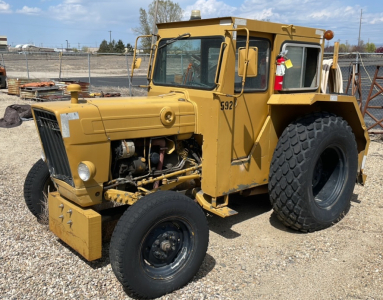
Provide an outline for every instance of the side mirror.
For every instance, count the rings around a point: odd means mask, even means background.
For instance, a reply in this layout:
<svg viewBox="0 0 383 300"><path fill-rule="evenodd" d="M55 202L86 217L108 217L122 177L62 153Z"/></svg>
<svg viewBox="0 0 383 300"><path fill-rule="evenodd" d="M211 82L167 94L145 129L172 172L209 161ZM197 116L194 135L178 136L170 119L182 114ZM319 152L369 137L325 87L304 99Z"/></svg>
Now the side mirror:
<svg viewBox="0 0 383 300"><path fill-rule="evenodd" d="M256 77L257 75L258 67L257 62L258 64L258 48L256 47L251 47L249 48L248 61L248 65L247 70L246 77ZM238 49L238 74L241 78L244 74L245 70L246 50L246 47L242 47Z"/></svg>
<svg viewBox="0 0 383 300"><path fill-rule="evenodd" d="M141 64L142 59L141 58L137 58L134 62L133 67L133 69L139 69Z"/></svg>

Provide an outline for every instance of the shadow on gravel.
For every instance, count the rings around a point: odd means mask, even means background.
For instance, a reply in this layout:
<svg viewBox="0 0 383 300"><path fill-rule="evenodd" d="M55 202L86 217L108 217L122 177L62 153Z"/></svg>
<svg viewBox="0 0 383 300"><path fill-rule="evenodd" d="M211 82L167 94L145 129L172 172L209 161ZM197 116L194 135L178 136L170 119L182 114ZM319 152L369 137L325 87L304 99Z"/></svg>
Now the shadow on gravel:
<svg viewBox="0 0 383 300"><path fill-rule="evenodd" d="M216 264L216 260L210 255L206 254L205 258L198 272L188 284L191 282L195 282L198 281L203 278L213 270ZM131 298L136 299L142 299L127 289L124 288L124 292ZM174 298L169 297L172 299Z"/></svg>
<svg viewBox="0 0 383 300"><path fill-rule="evenodd" d="M209 224L209 229L214 232L228 239L233 239L239 237L241 234L233 230L232 231L232 226L247 220L258 216L270 211L272 208L270 203L268 194L259 195L247 197L243 197L238 194L230 196L229 207L237 211L238 214L224 219L218 216L213 215L209 214L208 220Z"/></svg>
<svg viewBox="0 0 383 300"><path fill-rule="evenodd" d="M271 225L275 228L282 231L287 232L294 234L305 234L305 233L291 229L290 228L285 226L278 218L276 213L274 211L271 215L269 220Z"/></svg>
<svg viewBox="0 0 383 300"><path fill-rule="evenodd" d="M282 231L287 232L294 234L308 234L306 233L291 229L290 228L285 226L278 218L276 213L274 212L273 212L270 217L270 223L273 227ZM359 200L358 199L358 194L354 194L353 192L353 194L350 201L353 203L357 203L358 204L362 202ZM346 215L348 212L347 210Z"/></svg>
<svg viewBox="0 0 383 300"><path fill-rule="evenodd" d="M67 249L90 267L93 269L98 269L106 266L110 264L109 255L109 250L110 242L103 242L102 245L102 256L100 259L92 261L88 261L64 242L62 240L58 239L57 241L64 247Z"/></svg>
<svg viewBox="0 0 383 300"><path fill-rule="evenodd" d="M195 282L203 278L209 274L214 268L216 264L216 260L210 255L207 252L206 255L199 270L192 280L194 282Z"/></svg>

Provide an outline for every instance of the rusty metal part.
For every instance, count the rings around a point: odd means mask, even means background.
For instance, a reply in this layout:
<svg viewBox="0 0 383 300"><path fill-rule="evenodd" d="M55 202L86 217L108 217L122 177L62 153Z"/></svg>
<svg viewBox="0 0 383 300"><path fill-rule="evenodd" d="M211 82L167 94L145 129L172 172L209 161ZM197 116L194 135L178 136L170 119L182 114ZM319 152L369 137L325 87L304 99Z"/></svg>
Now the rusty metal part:
<svg viewBox="0 0 383 300"><path fill-rule="evenodd" d="M350 68L350 72L348 82L346 89L345 94L348 94L348 90L351 84L351 95L355 97L358 92L359 99L358 97L357 100L360 110L361 109L362 103L362 92L361 83L360 64L358 63L353 63L352 66L352 71Z"/></svg>
<svg viewBox="0 0 383 300"><path fill-rule="evenodd" d="M6 78L7 78L6 74L6 70L4 66L0 65L0 88L6 88Z"/></svg>
<svg viewBox="0 0 383 300"><path fill-rule="evenodd" d="M25 99L47 99L47 97L52 96L57 96L59 97L64 95L64 94L63 90L56 86L48 86L38 87L32 86L33 84L32 82L31 86L20 87L20 98Z"/></svg>
<svg viewBox="0 0 383 300"><path fill-rule="evenodd" d="M36 82L28 83L20 85L20 88L33 87L44 87L55 86L55 83L52 81L44 81L40 82Z"/></svg>
<svg viewBox="0 0 383 300"><path fill-rule="evenodd" d="M374 76L370 89L370 90L362 113L364 117L366 113L368 115L375 121L375 123L367 128L369 131L375 127L375 126L379 126L383 129L383 119L379 119L374 115L370 109L383 109L383 105L370 105L370 102L380 95L382 95L383 93L383 89L382 85L377 82L377 80L383 80L383 76L379 76L380 67L383 67L377 64ZM374 88L378 91L373 95L372 95ZM374 133L380 132L375 130L374 129Z"/></svg>
<svg viewBox="0 0 383 300"><path fill-rule="evenodd" d="M107 92L109 93L105 93L104 92L103 97L120 97L121 95L121 93L115 92Z"/></svg>
<svg viewBox="0 0 383 300"><path fill-rule="evenodd" d="M62 81L65 85L69 86L71 84L76 84L80 85L81 89L81 94L83 93L87 95L89 95L89 84L88 82L76 81L64 80L66 81ZM66 90L65 94L69 94L71 93L67 90Z"/></svg>

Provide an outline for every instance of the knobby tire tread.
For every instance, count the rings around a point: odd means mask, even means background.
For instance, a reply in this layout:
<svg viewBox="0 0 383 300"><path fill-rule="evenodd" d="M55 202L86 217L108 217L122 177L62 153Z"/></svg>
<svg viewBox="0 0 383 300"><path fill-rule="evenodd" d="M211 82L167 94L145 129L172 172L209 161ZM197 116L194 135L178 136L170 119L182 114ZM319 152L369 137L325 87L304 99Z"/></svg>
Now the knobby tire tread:
<svg viewBox="0 0 383 300"><path fill-rule="evenodd" d="M307 161L311 159L312 147L315 142L315 140L326 134L335 127L340 127L346 129L352 138L354 136L351 129L344 119L329 112L319 112L304 116L289 124L282 134L275 150L270 168L269 181L269 190L270 200L274 210L279 220L286 226L299 231L306 232L316 231L328 227L318 223L309 212L307 208L304 188L302 188L302 183L307 175ZM337 223L348 212L349 206L336 221Z"/></svg>

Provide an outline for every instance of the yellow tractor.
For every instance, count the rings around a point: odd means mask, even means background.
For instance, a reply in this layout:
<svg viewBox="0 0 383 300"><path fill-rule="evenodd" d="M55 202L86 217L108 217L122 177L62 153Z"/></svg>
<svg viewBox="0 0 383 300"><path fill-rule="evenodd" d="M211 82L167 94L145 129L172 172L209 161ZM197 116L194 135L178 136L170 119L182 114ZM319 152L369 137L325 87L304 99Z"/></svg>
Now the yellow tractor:
<svg viewBox="0 0 383 300"><path fill-rule="evenodd" d="M147 97L78 99L79 85L70 85L71 102L35 103L32 109L42 148L42 158L32 168L25 181L24 191L27 207L39 219L45 207L44 194L48 194L49 226L51 231L88 260L96 260L102 257L102 222L114 219L118 220L111 239L109 255L113 271L123 286L141 297L158 297L177 289L188 283L198 271L207 251L209 235L205 212L225 218L238 213L229 207L232 194L252 195L268 192L273 209L283 224L298 231L309 232L324 229L339 221L349 210L351 197L356 183L363 184L367 176L363 173L369 142L369 137L355 98L340 94L327 94L320 91L325 30L231 17L159 24L149 61ZM134 54L134 68L141 63Z"/></svg>

